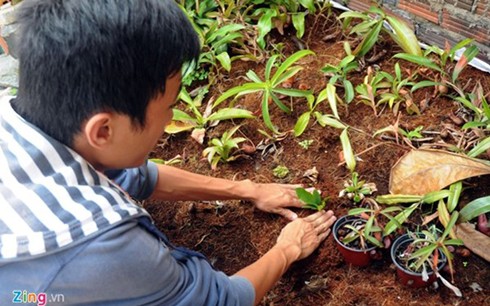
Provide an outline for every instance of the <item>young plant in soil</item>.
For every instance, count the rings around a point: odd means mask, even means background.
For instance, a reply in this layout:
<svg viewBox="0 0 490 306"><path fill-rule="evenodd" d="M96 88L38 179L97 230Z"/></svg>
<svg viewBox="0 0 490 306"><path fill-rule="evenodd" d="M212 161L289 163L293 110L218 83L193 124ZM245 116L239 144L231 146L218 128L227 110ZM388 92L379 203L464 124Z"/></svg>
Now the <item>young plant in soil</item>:
<svg viewBox="0 0 490 306"><path fill-rule="evenodd" d="M306 190L307 189L301 188L296 188L296 193L298 197L304 204L303 208L315 210L320 211L324 209L328 200L328 197L322 198L320 192L316 189L311 192L311 193Z"/></svg>
<svg viewBox="0 0 490 306"><path fill-rule="evenodd" d="M235 126L230 130L223 133L221 139L213 138L210 142L212 145L206 148L203 152L203 156L206 157L211 166L212 169L215 170L217 166L218 162L227 162L235 160L239 156L232 156L233 149L238 149L238 144L246 140L245 138L241 137L237 137L233 138L234 133L241 127L239 126Z"/></svg>
<svg viewBox="0 0 490 306"><path fill-rule="evenodd" d="M203 142L205 134L207 128L216 125L220 120L241 119L248 119L255 118L251 112L247 110L235 108L223 108L214 112L212 106L209 102L203 114L199 109L208 90L205 88L201 89L193 99L184 87L179 94L179 99L185 103L190 112L188 113L178 109L174 108L172 121L165 129L165 133L174 134L189 130L193 130L192 137L201 144Z"/></svg>
<svg viewBox="0 0 490 306"><path fill-rule="evenodd" d="M376 185L373 183L367 183L363 180L359 180L359 176L357 172L352 172L352 178L344 182L344 189L340 191L339 196L340 198L345 196L357 203L361 202L365 197L365 196L370 195L377 191Z"/></svg>
<svg viewBox="0 0 490 306"><path fill-rule="evenodd" d="M233 96L238 97L247 94L258 92L262 92L262 100L261 105L262 111L262 115L265 125L275 134L280 133L273 124L270 117L269 108L269 103L271 99L281 110L288 114L291 114L291 109L282 102L278 95L282 95L292 97L307 97L313 92L296 89L278 87L284 82L292 77L303 68L299 66L291 66L300 59L308 55L313 55L314 52L307 50L301 50L288 57L277 69L272 76L272 69L279 55L272 55L266 63L264 79L263 81L253 70L249 70L246 75L252 82L246 83L232 88L223 93L215 102L213 107L215 107L227 99Z"/></svg>

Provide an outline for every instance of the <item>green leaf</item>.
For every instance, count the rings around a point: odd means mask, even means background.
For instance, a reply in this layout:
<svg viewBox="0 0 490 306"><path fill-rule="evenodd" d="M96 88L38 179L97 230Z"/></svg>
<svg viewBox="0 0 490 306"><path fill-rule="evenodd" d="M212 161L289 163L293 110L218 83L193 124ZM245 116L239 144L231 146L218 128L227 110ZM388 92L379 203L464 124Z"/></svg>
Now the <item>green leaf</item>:
<svg viewBox="0 0 490 306"><path fill-rule="evenodd" d="M226 52L222 52L216 57L225 70L229 72L231 69L231 60L229 54Z"/></svg>
<svg viewBox="0 0 490 306"><path fill-rule="evenodd" d="M490 136L483 140L471 150L466 154L471 157L476 157L482 153L485 152L490 149Z"/></svg>
<svg viewBox="0 0 490 306"><path fill-rule="evenodd" d="M257 42L262 49L265 49L265 42L264 37L271 31L272 27L272 17L273 17L277 16L277 12L275 10L271 9L267 9L263 15L260 18L257 25L259 36L258 34Z"/></svg>
<svg viewBox="0 0 490 306"><path fill-rule="evenodd" d="M316 54L313 51L309 50L300 50L289 57L281 64L272 78L271 81L272 84L277 84L277 81L286 70L292 65L300 59L308 55L312 55Z"/></svg>
<svg viewBox="0 0 490 306"><path fill-rule="evenodd" d="M345 129L348 127L342 123L334 118L333 119L331 115L322 115L321 113L317 112L315 112L315 116L319 124L323 127L327 126L327 125L332 127L335 128L341 129Z"/></svg>
<svg viewBox="0 0 490 306"><path fill-rule="evenodd" d="M263 82L260 78L253 70L249 70L246 74L247 77L252 81L256 83L263 83Z"/></svg>
<svg viewBox="0 0 490 306"><path fill-rule="evenodd" d="M295 189L297 197L304 203L307 204L315 204L315 198L312 193L310 193L303 188L297 188Z"/></svg>
<svg viewBox="0 0 490 306"><path fill-rule="evenodd" d="M454 68L452 75L452 79L453 83L455 82L461 72L468 64L479 53L479 51L477 47L473 45L473 46L468 47L464 52L460 59L458 61Z"/></svg>
<svg viewBox="0 0 490 306"><path fill-rule="evenodd" d="M345 93L345 99L347 103L350 103L354 98L355 94L354 89L352 83L348 80L343 80L343 82Z"/></svg>
<svg viewBox="0 0 490 306"><path fill-rule="evenodd" d="M404 223L413 212L418 206L418 203L414 203L409 207L402 211L393 218L395 220L391 220L385 225L383 233L385 236L388 235L397 229L399 225Z"/></svg>
<svg viewBox="0 0 490 306"><path fill-rule="evenodd" d="M312 92L311 90L305 91L306 90L292 89L280 88L276 88L272 90L275 93L293 97L306 97L312 94Z"/></svg>
<svg viewBox="0 0 490 306"><path fill-rule="evenodd" d="M305 112L299 117L294 127L294 133L295 137L299 137L305 130L309 122L311 113L309 112Z"/></svg>
<svg viewBox="0 0 490 306"><path fill-rule="evenodd" d="M246 119L244 118L250 119L255 118L251 112L247 110L235 108L223 108L212 114L205 120L210 121L220 120L237 119Z"/></svg>
<svg viewBox="0 0 490 306"><path fill-rule="evenodd" d="M380 31L383 25L383 21L381 19L372 30L367 34L363 40L356 48L353 52L354 55L359 58L365 55L369 52L376 42L377 42Z"/></svg>
<svg viewBox="0 0 490 306"><path fill-rule="evenodd" d="M372 210L367 208L353 208L348 211L348 215L354 216L358 215L362 213L365 213L372 212Z"/></svg>
<svg viewBox="0 0 490 306"><path fill-rule="evenodd" d="M327 98L328 101L333 114L335 118L340 119L339 115L338 114L337 108L336 91L336 87L333 85L329 83L328 83L326 88Z"/></svg>
<svg viewBox="0 0 490 306"><path fill-rule="evenodd" d="M413 92L421 88L429 87L430 86L436 86L441 84L442 83L432 81L424 80L425 81L418 82L411 88L411 92Z"/></svg>
<svg viewBox="0 0 490 306"><path fill-rule="evenodd" d="M272 83L271 81L272 87L276 88L279 84L280 84L293 76L298 72L304 68L297 66L296 67L292 67L284 72L276 81L275 79L275 83Z"/></svg>
<svg viewBox="0 0 490 306"><path fill-rule="evenodd" d="M247 83L240 86L234 87L230 89L225 92L214 102L213 107L213 108L217 106L229 98L236 95L241 96L239 95L244 95L246 94L264 90L266 86L262 83Z"/></svg>
<svg viewBox="0 0 490 306"><path fill-rule="evenodd" d="M447 201L447 206L448 212L452 212L457 206L459 202L460 195L462 190L462 181L458 181L450 185L450 194Z"/></svg>
<svg viewBox="0 0 490 306"><path fill-rule="evenodd" d="M271 71L273 66L275 62L278 57L278 55L274 55L270 57L266 64L265 73L265 79L268 80L270 79Z"/></svg>
<svg viewBox="0 0 490 306"><path fill-rule="evenodd" d="M353 150L352 149L347 131L347 129L344 129L341 134L340 137L341 142L343 150L343 155L348 169L352 172L354 171L356 166L356 162Z"/></svg>
<svg viewBox="0 0 490 306"><path fill-rule="evenodd" d="M262 101L262 114L264 122L267 128L269 128L273 133L277 133L278 132L276 128L273 125L270 118L268 101L269 99L269 92L267 91L265 91Z"/></svg>
<svg viewBox="0 0 490 306"><path fill-rule="evenodd" d="M313 0L298 0L298 1L303 7L307 8L310 13L314 13L316 12L315 3L317 1Z"/></svg>
<svg viewBox="0 0 490 306"><path fill-rule="evenodd" d="M460 216L461 222L463 222L471 220L480 215L483 214L490 212L490 196L485 196L487 197L482 197L472 201L466 205L463 209L460 210Z"/></svg>
<svg viewBox="0 0 490 306"><path fill-rule="evenodd" d="M444 231L440 239L442 242L450 232L453 227L455 224L459 216L459 215L458 211L454 211L451 215L451 217L447 226L446 226Z"/></svg>
<svg viewBox="0 0 490 306"><path fill-rule="evenodd" d="M441 68L427 57L410 54L404 53L400 53L395 55L392 57L402 59L416 64L420 66L426 67L440 72L443 72Z"/></svg>
<svg viewBox="0 0 490 306"><path fill-rule="evenodd" d="M273 101L280 109L290 115L291 111L276 95L272 92L269 94Z"/></svg>
<svg viewBox="0 0 490 306"><path fill-rule="evenodd" d="M305 13L301 12L302 13L295 13L291 14L292 18L293 25L296 30L296 35L298 38L302 38L304 34L305 30Z"/></svg>
<svg viewBox="0 0 490 306"><path fill-rule="evenodd" d="M386 15L386 19L394 30L394 33L389 32L390 35L395 41L406 53L414 55L422 56L422 51L420 47L419 42L417 38L411 28L403 21L391 16Z"/></svg>

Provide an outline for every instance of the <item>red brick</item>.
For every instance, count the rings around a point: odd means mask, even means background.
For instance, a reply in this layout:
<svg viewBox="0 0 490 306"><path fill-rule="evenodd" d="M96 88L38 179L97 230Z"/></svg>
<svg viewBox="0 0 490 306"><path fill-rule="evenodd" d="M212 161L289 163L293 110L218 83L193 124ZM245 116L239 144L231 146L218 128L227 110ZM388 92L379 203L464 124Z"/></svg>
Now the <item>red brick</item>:
<svg viewBox="0 0 490 306"><path fill-rule="evenodd" d="M443 15L443 19L442 26L443 28L457 33L469 38L474 38L475 40L484 44L488 44L490 35L490 29L486 29L481 26L470 26L471 24L470 22L456 18L452 16L444 9Z"/></svg>
<svg viewBox="0 0 490 306"><path fill-rule="evenodd" d="M490 18L490 2L487 0L479 0L476 7L475 14ZM489 22L490 24L490 19Z"/></svg>
<svg viewBox="0 0 490 306"><path fill-rule="evenodd" d="M473 0L445 0L445 2L455 7L466 10L471 12L473 3Z"/></svg>
<svg viewBox="0 0 490 306"><path fill-rule="evenodd" d="M424 3L417 1L400 0L398 6L401 9L432 22L432 23L439 24L439 16L438 12L433 11L430 6Z"/></svg>

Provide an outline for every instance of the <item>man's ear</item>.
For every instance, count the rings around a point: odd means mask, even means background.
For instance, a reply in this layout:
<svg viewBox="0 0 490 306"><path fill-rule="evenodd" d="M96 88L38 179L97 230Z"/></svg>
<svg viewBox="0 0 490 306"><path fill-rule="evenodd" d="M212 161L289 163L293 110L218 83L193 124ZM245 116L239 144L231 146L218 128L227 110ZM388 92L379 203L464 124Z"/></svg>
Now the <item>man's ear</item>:
<svg viewBox="0 0 490 306"><path fill-rule="evenodd" d="M113 114L109 113L97 113L88 119L82 131L89 145L95 148L99 148L99 149L108 144L111 143L114 132L114 126L113 128L114 121Z"/></svg>

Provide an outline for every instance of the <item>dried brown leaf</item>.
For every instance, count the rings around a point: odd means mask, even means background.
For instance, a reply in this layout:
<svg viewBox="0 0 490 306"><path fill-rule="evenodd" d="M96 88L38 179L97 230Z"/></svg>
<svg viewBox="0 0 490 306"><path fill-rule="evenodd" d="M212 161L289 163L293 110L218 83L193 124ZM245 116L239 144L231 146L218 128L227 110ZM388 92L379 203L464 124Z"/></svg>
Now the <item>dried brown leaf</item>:
<svg viewBox="0 0 490 306"><path fill-rule="evenodd" d="M489 237L475 229L473 224L468 223L463 223L456 225L456 233L457 237L463 241L464 245L474 253L486 260L488 262L490 262L490 253L487 251L490 250L490 237Z"/></svg>
<svg viewBox="0 0 490 306"><path fill-rule="evenodd" d="M490 163L485 161L441 150L434 150L420 149L411 151L400 159L392 168L390 178L390 193L395 194L403 194L422 195L439 190L453 183L470 177L488 174L490 174Z"/></svg>

